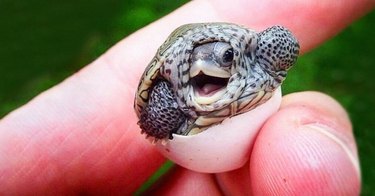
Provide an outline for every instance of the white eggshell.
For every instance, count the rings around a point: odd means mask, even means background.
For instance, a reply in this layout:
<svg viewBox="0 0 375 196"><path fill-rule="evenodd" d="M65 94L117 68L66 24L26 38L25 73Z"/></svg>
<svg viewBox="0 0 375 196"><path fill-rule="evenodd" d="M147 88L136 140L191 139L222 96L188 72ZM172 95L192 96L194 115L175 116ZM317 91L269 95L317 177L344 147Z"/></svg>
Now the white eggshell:
<svg viewBox="0 0 375 196"><path fill-rule="evenodd" d="M156 146L159 151L165 156L177 164L194 171L208 173L217 173L237 169L244 165L248 160L250 156L250 151L259 130L264 123L271 115L277 111L281 103L281 88L278 88L272 97L265 103L250 111L243 114L232 117L225 120L220 124L212 127L198 134L190 136L183 136L174 134L172 140L168 140L166 144L157 143Z"/></svg>

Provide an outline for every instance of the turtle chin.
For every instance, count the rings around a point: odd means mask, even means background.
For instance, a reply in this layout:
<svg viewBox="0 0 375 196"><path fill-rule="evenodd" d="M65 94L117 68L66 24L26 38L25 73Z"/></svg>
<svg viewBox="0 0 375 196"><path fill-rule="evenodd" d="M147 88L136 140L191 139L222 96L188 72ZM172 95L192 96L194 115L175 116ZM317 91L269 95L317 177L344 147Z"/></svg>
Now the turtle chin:
<svg viewBox="0 0 375 196"><path fill-rule="evenodd" d="M225 94L227 85L230 77L226 78L213 76L204 74L203 72L199 72L199 74L191 78L191 83L193 88L195 100L198 104L211 104L217 101Z"/></svg>

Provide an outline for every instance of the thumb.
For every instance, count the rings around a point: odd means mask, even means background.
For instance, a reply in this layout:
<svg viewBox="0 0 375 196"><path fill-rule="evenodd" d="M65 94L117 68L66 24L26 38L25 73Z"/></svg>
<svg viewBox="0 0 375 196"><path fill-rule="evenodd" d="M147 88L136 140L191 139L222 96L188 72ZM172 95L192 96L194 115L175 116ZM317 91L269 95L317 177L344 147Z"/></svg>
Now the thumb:
<svg viewBox="0 0 375 196"><path fill-rule="evenodd" d="M285 97L280 111L269 120L260 133L254 146L253 152L250 163L250 170L251 186L255 195L302 195L358 195L360 191L360 173L358 157L354 138L351 129L351 125L346 113L340 105L331 98L323 94L311 92L306 92L289 95Z"/></svg>

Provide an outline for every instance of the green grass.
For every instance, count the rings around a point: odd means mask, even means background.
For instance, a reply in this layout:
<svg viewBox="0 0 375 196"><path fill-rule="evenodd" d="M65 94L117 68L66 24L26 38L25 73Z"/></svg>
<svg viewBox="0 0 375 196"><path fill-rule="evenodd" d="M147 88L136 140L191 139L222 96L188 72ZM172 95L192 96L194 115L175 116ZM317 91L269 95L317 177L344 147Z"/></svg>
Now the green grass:
<svg viewBox="0 0 375 196"><path fill-rule="evenodd" d="M87 0L75 1L71 0L54 2L43 0L33 0L23 1L1 0L0 5L0 72L1 76L0 89L0 117L23 104L44 90L54 85L75 72L93 60L122 38L171 11L187 1L181 0L171 2L147 0L142 1L132 0L122 1L118 0L96 1Z"/></svg>
<svg viewBox="0 0 375 196"><path fill-rule="evenodd" d="M58 83L93 60L122 38L147 24L168 13L187 1L158 1L148 0L144 1L130 0L126 1L114 0L103 1L93 0L51 2L46 0L35 0L21 1L1 0L0 5L0 118L4 116L9 112L30 100L34 96ZM349 27L337 36L313 51L300 58L296 66L291 70L283 88L285 93L307 90L316 90L329 94L338 100L348 111L353 123L355 135L357 139L361 161L363 184L362 195L369 195L375 192L375 144L371 144L375 141L375 85L374 77L375 69L375 36L371 27L375 22L375 12L372 12Z"/></svg>

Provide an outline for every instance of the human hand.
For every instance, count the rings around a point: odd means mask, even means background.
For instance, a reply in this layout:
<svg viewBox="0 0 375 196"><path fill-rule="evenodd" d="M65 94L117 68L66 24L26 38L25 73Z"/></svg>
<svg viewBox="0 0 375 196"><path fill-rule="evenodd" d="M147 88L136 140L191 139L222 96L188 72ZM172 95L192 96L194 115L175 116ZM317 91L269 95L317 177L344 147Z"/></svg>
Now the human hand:
<svg viewBox="0 0 375 196"><path fill-rule="evenodd" d="M249 1L227 2L194 1L184 6L177 11L130 36L122 41L94 62L62 83L40 95L29 103L2 119L0 123L0 193L36 194L111 193L133 193L165 160L144 138L136 124L137 120L133 110L133 100L139 77L158 47L173 29L182 24L193 22L226 21L245 25L256 30L260 30L277 23L288 27L299 39L302 52L306 52L333 35L374 6L370 1L353 1L327 2L323 4L291 1L269 1L256 2ZM171 174L155 191L172 194L217 193L228 193L279 194L305 193L358 194L360 189L360 179L357 152L349 121L346 113L334 100L322 94L310 92L303 92L285 96L280 111L271 117L260 131L251 154L250 162L239 170L218 174L200 174L178 167Z"/></svg>

